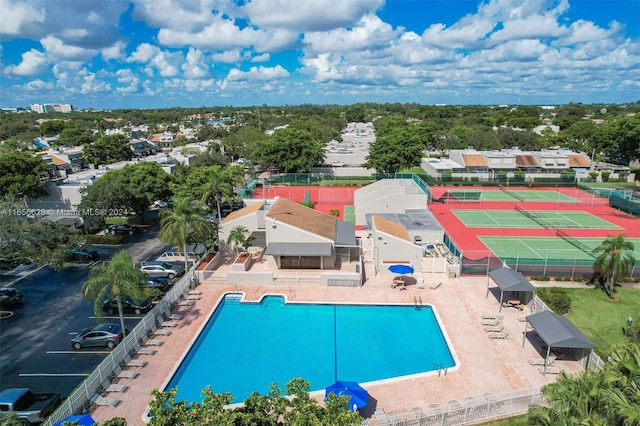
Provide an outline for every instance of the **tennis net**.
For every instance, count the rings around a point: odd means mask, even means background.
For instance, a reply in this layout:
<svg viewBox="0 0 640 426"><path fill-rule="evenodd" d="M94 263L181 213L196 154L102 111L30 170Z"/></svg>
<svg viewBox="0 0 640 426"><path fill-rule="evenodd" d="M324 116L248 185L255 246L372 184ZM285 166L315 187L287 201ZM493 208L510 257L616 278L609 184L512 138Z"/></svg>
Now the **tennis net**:
<svg viewBox="0 0 640 426"><path fill-rule="evenodd" d="M553 228L553 225L535 213L526 209L518 204L514 205L515 210L534 221L540 225L547 229Z"/></svg>
<svg viewBox="0 0 640 426"><path fill-rule="evenodd" d="M499 189L506 193L512 197L519 200L524 202L525 201L524 197L511 190L508 189L501 184L499 184Z"/></svg>
<svg viewBox="0 0 640 426"><path fill-rule="evenodd" d="M571 244L593 257L592 251L591 247L586 244L581 242L575 238L571 236L564 231L558 228L556 231L556 235L560 237Z"/></svg>

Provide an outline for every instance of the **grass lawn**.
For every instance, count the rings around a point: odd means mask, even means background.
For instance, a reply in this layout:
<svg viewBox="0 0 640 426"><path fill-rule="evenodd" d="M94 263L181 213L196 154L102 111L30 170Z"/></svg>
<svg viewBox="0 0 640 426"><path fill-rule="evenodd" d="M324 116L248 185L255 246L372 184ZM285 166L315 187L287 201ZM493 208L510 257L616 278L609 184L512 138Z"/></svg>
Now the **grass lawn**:
<svg viewBox="0 0 640 426"><path fill-rule="evenodd" d="M606 359L615 344L625 339L624 332L626 325L627 317L631 316L636 321L640 321L640 289L630 288L618 288L615 293L615 298L611 301L600 289L590 288L567 288L567 293L571 299L571 311L565 316L597 345L596 351L601 358Z"/></svg>

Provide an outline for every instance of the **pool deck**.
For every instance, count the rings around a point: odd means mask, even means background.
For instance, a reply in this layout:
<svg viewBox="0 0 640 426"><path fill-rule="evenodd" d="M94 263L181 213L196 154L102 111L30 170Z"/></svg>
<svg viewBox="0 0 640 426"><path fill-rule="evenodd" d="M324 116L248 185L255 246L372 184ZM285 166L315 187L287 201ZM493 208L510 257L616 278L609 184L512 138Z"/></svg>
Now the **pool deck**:
<svg viewBox="0 0 640 426"><path fill-rule="evenodd" d="M174 311L184 316L169 336L153 336L163 342L154 355L137 355L148 362L146 366L134 369L140 374L134 379L119 379L119 383L129 386L127 392L109 394L123 401L116 407L96 407L91 413L96 421L101 422L116 417L124 417L129 425L142 425L152 389L161 389L172 374L177 364L188 349L210 313L225 293L235 291L245 292L246 300L256 301L266 294L283 294L290 302L383 303L413 304L421 298L423 304L433 305L456 358L457 366L440 375L436 372L408 378L369 383L365 386L376 407L399 413L418 407L426 408L433 404L446 405L453 400L462 401L466 398L540 387L556 380L557 375L542 375L528 359L541 356L541 350L533 332L528 333L523 348L523 333L526 323L518 320L530 314L529 309L503 308L503 324L510 337L506 339L490 339L481 324L482 314L496 314L499 310L499 303L494 292L487 293L488 277L472 277L450 278L444 274L423 273L425 288L419 288L412 282L403 290L391 287L393 276L374 274L370 264L364 264L370 277L362 287L332 287L300 283L288 285L233 285L203 282L196 288L203 293L193 306L180 306ZM555 365L572 374L583 370L576 361L555 361ZM437 281L443 282L437 289L431 289L430 284ZM324 394L315 396L320 402Z"/></svg>

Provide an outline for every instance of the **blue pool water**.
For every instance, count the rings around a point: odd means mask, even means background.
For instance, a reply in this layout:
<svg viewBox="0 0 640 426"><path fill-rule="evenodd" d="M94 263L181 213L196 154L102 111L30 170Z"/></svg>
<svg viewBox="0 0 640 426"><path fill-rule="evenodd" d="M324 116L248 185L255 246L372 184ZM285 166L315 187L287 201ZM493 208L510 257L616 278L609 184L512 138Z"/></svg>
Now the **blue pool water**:
<svg viewBox="0 0 640 426"><path fill-rule="evenodd" d="M413 306L304 304L286 303L282 296L266 296L261 303L241 303L238 295L228 295L223 299L166 387L168 389L178 386L177 400L202 401L201 392L209 383L215 393L232 392L235 402L242 402L253 390L263 394L268 392L270 383L275 382L283 389L286 382L295 377L301 377L309 382L312 390L321 390L338 380L366 382L431 371L439 367L450 368L454 366L454 360L431 307L417 308Z"/></svg>

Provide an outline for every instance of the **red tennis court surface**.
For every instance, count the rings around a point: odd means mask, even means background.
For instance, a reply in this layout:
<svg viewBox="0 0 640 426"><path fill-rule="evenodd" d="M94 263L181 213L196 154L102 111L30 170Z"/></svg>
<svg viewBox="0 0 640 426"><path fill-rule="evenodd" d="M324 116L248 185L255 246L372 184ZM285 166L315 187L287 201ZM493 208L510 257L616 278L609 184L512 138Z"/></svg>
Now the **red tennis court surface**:
<svg viewBox="0 0 640 426"><path fill-rule="evenodd" d="M605 238L610 234L625 232L628 237L635 238L640 238L640 219L608 206L605 198L593 203L593 194L574 188L533 188L529 190L538 191L542 190L557 191L581 200L589 200L589 202L564 203L552 202L522 202L517 200L509 201L484 201L480 203L465 203L455 202L443 203L433 202L429 206L435 217L445 228L448 235L463 252L483 251L488 249L477 236L507 236L516 238L528 236L555 237L556 229L532 228L469 228L461 221L457 217L451 210L505 210L514 209L516 204L524 204L528 210L579 211L584 211L621 227L623 231L585 228L577 229L565 229L567 233L574 237L584 237ZM433 199L441 198L449 189L460 190L479 191L479 187L431 187ZM514 188L521 191L530 189L524 188ZM489 191L494 189L482 188L482 191Z"/></svg>
<svg viewBox="0 0 640 426"><path fill-rule="evenodd" d="M282 197L295 202L303 202L307 197L315 206L315 210L328 214L334 209L338 210L340 213L339 219L344 220L344 206L350 206L354 204L354 192L362 186L338 186L334 187L326 186L269 186L265 188L259 187L254 190L254 198L273 198L277 196Z"/></svg>

